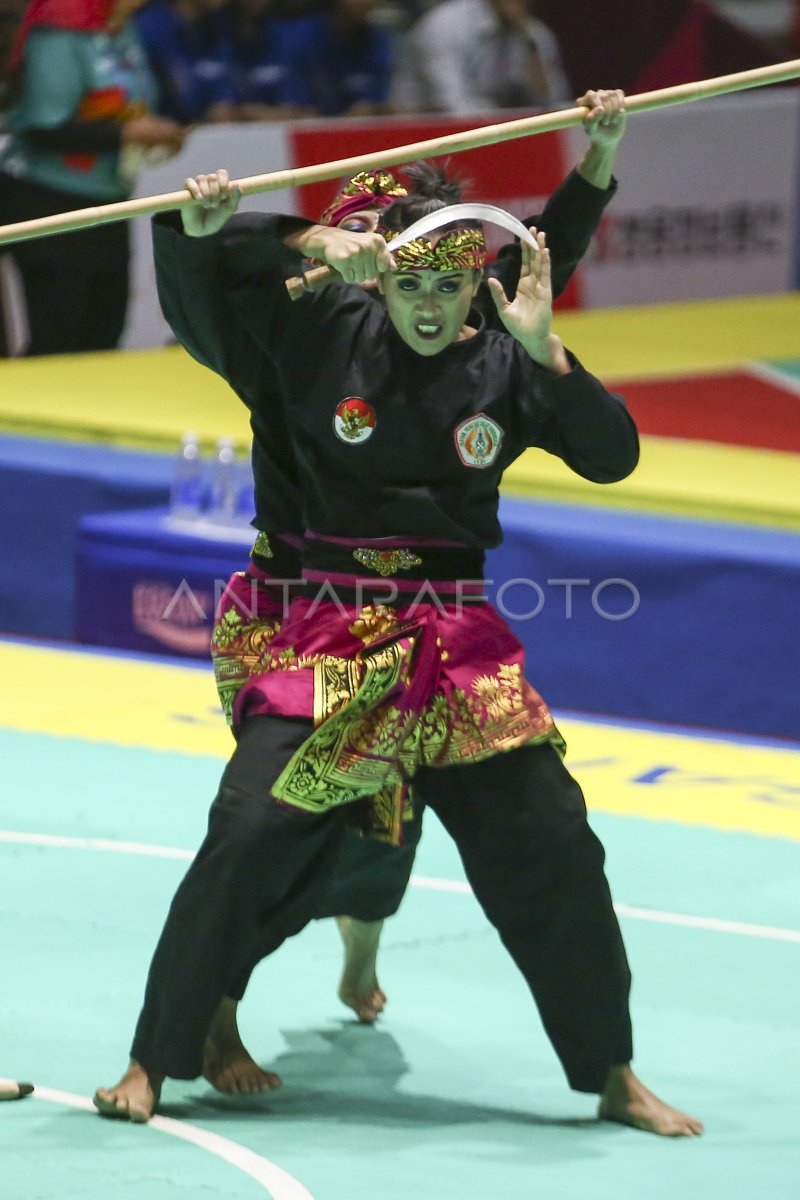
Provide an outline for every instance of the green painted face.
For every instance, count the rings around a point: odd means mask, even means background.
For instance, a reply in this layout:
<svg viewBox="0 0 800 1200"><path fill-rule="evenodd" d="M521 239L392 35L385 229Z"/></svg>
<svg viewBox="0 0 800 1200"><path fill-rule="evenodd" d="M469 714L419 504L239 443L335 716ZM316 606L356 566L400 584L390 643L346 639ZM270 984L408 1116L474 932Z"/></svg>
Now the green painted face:
<svg viewBox="0 0 800 1200"><path fill-rule="evenodd" d="M465 322L480 281L480 272L465 269L445 272L432 270L390 271L381 277L380 286L386 301L388 314L399 335L408 346L419 354L428 357L435 356L451 344L465 336Z"/></svg>

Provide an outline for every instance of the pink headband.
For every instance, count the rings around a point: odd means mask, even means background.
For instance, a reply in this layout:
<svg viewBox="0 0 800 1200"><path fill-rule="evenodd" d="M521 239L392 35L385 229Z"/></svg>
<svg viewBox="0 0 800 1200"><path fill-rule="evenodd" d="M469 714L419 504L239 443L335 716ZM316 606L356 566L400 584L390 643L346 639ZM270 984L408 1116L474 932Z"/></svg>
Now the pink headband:
<svg viewBox="0 0 800 1200"><path fill-rule="evenodd" d="M335 226L351 214L367 208L386 208L399 197L407 195L406 189L398 184L394 176L388 171L361 172L347 182L321 216L320 223Z"/></svg>

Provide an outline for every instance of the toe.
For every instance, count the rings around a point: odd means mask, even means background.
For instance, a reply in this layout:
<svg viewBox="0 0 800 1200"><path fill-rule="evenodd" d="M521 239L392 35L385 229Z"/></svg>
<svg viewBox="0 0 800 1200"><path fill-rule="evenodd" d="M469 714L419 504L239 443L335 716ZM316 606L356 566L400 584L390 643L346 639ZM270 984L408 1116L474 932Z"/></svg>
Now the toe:
<svg viewBox="0 0 800 1200"><path fill-rule="evenodd" d="M113 1093L105 1089L98 1089L95 1093L93 1099L93 1104L101 1113L108 1114L116 1109L116 1098Z"/></svg>

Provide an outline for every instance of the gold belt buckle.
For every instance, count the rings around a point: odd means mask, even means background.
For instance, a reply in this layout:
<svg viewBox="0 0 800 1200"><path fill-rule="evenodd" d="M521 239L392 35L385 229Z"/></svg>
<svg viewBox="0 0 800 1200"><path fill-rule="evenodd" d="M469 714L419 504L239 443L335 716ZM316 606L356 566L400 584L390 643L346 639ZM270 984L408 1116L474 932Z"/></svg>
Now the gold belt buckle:
<svg viewBox="0 0 800 1200"><path fill-rule="evenodd" d="M423 560L407 548L401 548L393 550L380 550L373 548L359 548L353 551L353 556L359 563L383 577L388 577L395 574L401 570L409 570L415 566L421 565Z"/></svg>

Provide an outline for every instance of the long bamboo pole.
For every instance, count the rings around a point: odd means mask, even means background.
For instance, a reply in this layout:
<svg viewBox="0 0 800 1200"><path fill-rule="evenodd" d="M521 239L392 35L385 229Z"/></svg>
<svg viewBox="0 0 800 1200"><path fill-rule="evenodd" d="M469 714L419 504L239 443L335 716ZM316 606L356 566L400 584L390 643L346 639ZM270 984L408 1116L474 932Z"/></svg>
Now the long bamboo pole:
<svg viewBox="0 0 800 1200"><path fill-rule="evenodd" d="M392 166L422 158L435 157L541 133L563 129L581 123L588 112L583 106L491 125L322 164L247 177L235 182L244 195L260 193L351 176L359 171ZM0 245L176 209L195 202L187 189L174 192L86 208L27 221L0 226ZM626 98L627 113L639 113L800 78L800 59L639 94Z"/></svg>

